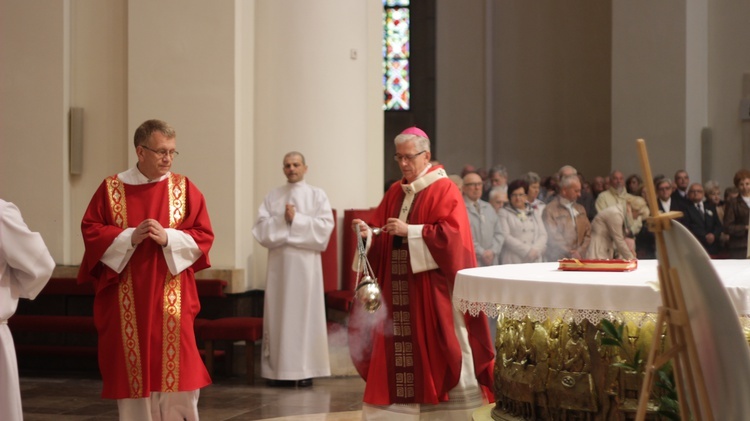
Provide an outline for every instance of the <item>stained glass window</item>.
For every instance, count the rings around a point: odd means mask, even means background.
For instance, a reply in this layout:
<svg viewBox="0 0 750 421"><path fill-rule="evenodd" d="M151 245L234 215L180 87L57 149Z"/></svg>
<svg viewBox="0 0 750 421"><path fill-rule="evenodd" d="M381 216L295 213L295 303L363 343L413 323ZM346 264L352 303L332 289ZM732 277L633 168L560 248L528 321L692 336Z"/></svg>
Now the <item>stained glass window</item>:
<svg viewBox="0 0 750 421"><path fill-rule="evenodd" d="M383 0L384 10L383 67L384 101L384 110L408 110L410 106L409 77L409 58L410 54L409 37L410 13L409 0Z"/></svg>

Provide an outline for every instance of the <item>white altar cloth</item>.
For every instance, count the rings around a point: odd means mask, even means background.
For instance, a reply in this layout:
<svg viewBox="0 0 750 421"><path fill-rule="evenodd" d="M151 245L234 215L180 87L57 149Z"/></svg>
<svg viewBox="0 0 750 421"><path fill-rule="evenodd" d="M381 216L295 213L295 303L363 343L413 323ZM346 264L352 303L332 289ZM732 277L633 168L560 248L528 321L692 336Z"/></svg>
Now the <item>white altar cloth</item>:
<svg viewBox="0 0 750 421"><path fill-rule="evenodd" d="M579 322L585 319L596 324L603 319L623 319L640 324L646 320L654 320L658 308L661 304L661 297L658 289L657 260L638 260L638 269L628 272L591 272L558 270L558 262L502 265L465 269L458 272L454 288L454 303L461 311L476 315L483 312L492 317L501 315L519 320L528 317L538 322L551 317L563 317ZM737 312L746 319L750 316L750 260L712 260L712 264L724 284Z"/></svg>

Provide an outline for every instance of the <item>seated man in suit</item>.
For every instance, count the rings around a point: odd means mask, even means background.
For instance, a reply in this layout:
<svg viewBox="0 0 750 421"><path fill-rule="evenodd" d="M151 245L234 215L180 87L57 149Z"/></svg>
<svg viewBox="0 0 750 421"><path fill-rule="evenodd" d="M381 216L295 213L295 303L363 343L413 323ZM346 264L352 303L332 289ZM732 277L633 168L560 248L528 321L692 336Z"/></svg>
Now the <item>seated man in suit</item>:
<svg viewBox="0 0 750 421"><path fill-rule="evenodd" d="M699 183L694 183L689 186L688 193L688 198L692 204L684 210L685 213L684 224L693 234L699 241L709 255L713 256L719 253L719 238L722 231L722 225L714 204L709 202L704 202L704 193L703 186Z"/></svg>

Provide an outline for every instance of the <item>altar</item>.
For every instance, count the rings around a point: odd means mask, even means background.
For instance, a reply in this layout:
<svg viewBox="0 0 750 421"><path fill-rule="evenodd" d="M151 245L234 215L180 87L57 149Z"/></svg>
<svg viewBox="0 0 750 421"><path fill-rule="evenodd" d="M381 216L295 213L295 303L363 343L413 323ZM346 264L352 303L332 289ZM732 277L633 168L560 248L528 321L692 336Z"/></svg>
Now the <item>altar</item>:
<svg viewBox="0 0 750 421"><path fill-rule="evenodd" d="M640 260L636 270L625 272L560 271L557 262L492 266L461 270L457 275L454 290L454 302L458 309L473 315L485 314L497 319L495 379L495 406L491 416L497 420L505 419L505 414L527 419L627 419L635 410L642 377L636 368L646 357L652 343L657 309L661 303L656 260ZM746 336L750 336L750 260L713 260L712 264L723 283L741 320ZM654 390L652 410L657 407L661 391ZM609 336L604 328L610 327Z"/></svg>

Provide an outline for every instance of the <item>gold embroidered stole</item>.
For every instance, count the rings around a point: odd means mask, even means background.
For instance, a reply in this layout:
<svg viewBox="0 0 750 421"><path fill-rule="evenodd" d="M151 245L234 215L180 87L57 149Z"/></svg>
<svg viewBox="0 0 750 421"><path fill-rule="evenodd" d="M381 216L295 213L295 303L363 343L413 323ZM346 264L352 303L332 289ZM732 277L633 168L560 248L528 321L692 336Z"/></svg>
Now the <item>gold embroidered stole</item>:
<svg viewBox="0 0 750 421"><path fill-rule="evenodd" d="M392 341L393 369L394 373L391 399L393 403L415 403L416 388L421 387L423 374L416 372L415 362L416 340L413 335L411 307L409 299L410 261L408 242L395 239L391 255L391 289L393 334ZM408 224L413 204L418 193L440 179L448 176L443 169L437 169L426 174L410 184L401 184L405 195L399 210L399 219ZM419 384L415 383L420 375Z"/></svg>
<svg viewBox="0 0 750 421"><path fill-rule="evenodd" d="M163 303L162 348L162 369L161 392L177 392L179 385L180 347L181 301L180 274L174 275L167 271L164 287ZM131 398L139 398L143 396L142 364L140 350L131 265L128 263L119 285L119 301L122 339ZM169 228L175 228L183 221L186 208L186 178L172 173L168 178ZM108 196L113 220L121 229L128 228L127 207L124 184L114 175L106 180Z"/></svg>
<svg viewBox="0 0 750 421"><path fill-rule="evenodd" d="M414 339L412 335L409 295L409 259L406 242L397 242L398 247L394 246L391 257L391 285L393 329L392 348L394 376L392 380L395 383L391 389L391 398L393 403L414 403L416 387L415 382Z"/></svg>

